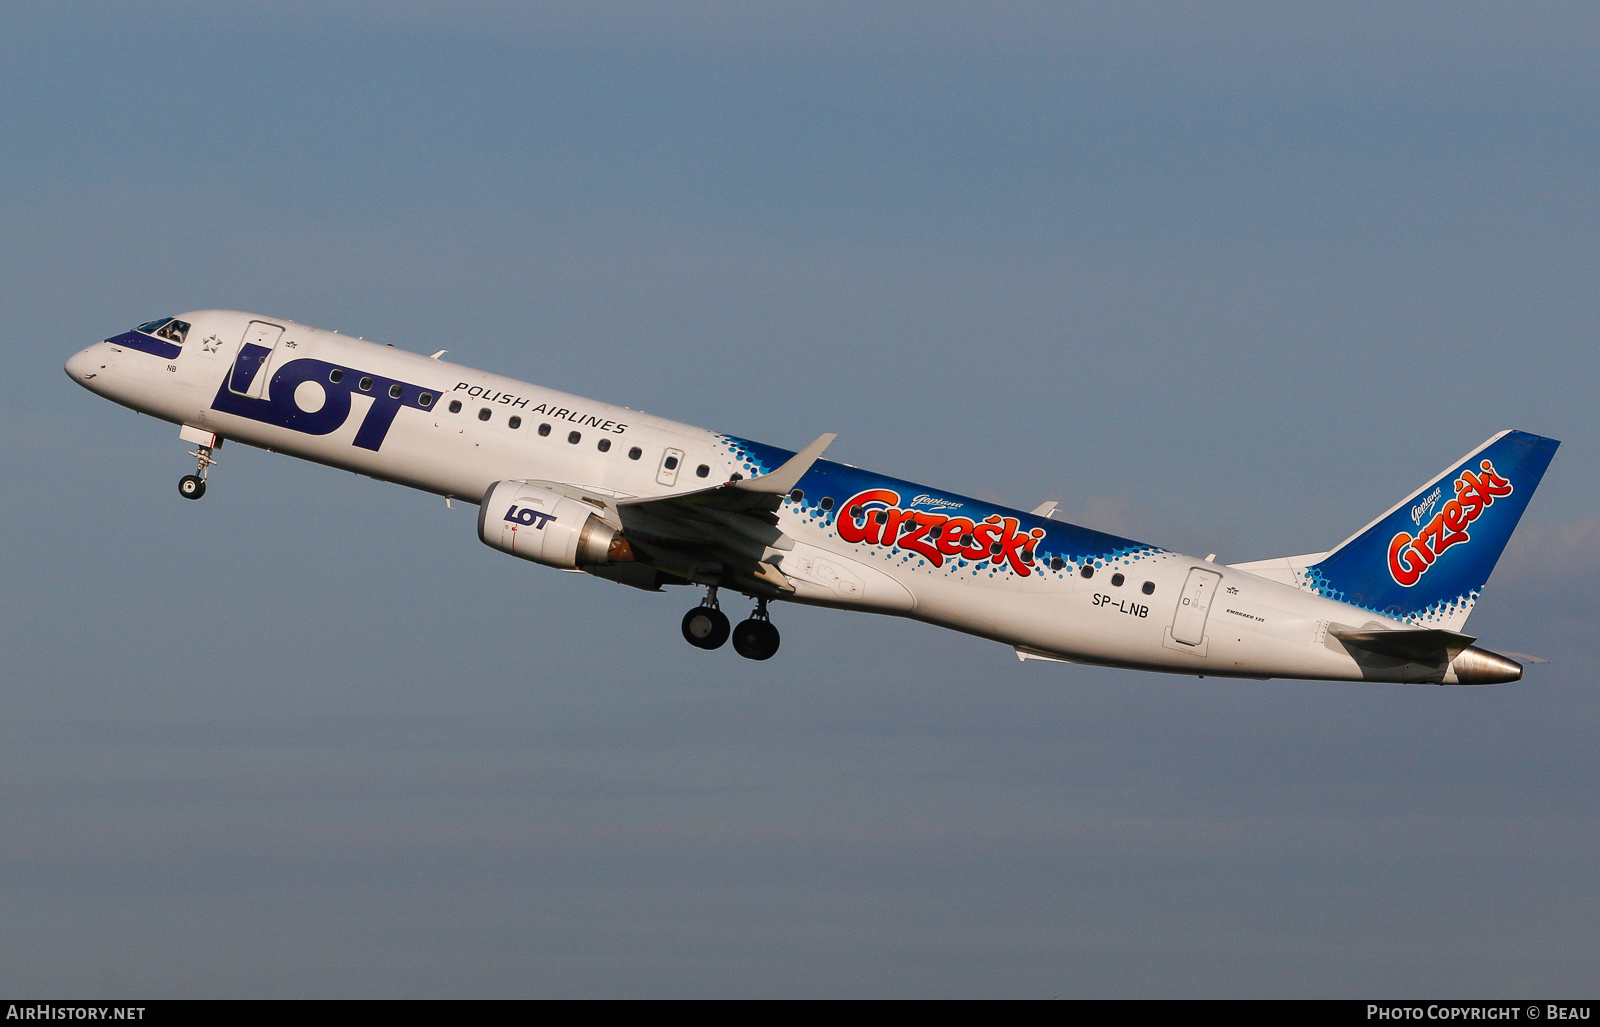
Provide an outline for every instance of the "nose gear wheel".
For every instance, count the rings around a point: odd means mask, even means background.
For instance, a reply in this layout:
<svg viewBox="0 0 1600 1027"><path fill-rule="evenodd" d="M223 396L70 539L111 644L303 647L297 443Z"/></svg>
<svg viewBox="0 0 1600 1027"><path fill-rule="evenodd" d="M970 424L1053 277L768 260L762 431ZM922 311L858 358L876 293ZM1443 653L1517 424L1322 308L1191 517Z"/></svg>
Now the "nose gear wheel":
<svg viewBox="0 0 1600 1027"><path fill-rule="evenodd" d="M199 500L206 492L206 480L210 466L219 462L213 455L213 446L201 445L189 454L197 459L197 473L192 475L186 475L179 480L179 494L188 500Z"/></svg>

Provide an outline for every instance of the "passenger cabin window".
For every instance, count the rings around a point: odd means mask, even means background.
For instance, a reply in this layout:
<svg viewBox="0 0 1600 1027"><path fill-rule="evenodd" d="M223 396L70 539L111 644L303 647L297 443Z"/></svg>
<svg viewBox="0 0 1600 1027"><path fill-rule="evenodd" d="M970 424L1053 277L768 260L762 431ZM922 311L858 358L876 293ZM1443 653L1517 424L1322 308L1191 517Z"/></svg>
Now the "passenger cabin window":
<svg viewBox="0 0 1600 1027"><path fill-rule="evenodd" d="M373 378L369 376L360 379L358 386L361 391L370 391L373 384Z"/></svg>
<svg viewBox="0 0 1600 1027"><path fill-rule="evenodd" d="M1117 573L1112 576L1111 583L1114 587L1121 587L1125 581L1124 575L1120 573Z"/></svg>
<svg viewBox="0 0 1600 1027"><path fill-rule="evenodd" d="M1080 570L1081 576L1086 579L1092 578L1094 575L1095 569L1092 565L1086 564Z"/></svg>
<svg viewBox="0 0 1600 1027"><path fill-rule="evenodd" d="M342 369L332 369L329 373L329 381L336 384L342 381L343 373Z"/></svg>
<svg viewBox="0 0 1600 1027"><path fill-rule="evenodd" d="M462 403L458 400L452 400L450 403L448 408L450 413L460 413L462 409Z"/></svg>
<svg viewBox="0 0 1600 1027"><path fill-rule="evenodd" d="M430 392L422 392L418 398L419 406L426 407L430 406L434 398Z"/></svg>
<svg viewBox="0 0 1600 1027"><path fill-rule="evenodd" d="M574 431L569 433L568 438L569 444L577 445L581 440L581 432Z"/></svg>
<svg viewBox="0 0 1600 1027"><path fill-rule="evenodd" d="M486 408L481 408L478 414L478 419L481 421L489 421L493 413L490 408L484 407Z"/></svg>
<svg viewBox="0 0 1600 1027"><path fill-rule="evenodd" d="M704 478L708 477L710 470L709 466L702 464L697 467L696 474L699 477Z"/></svg>
<svg viewBox="0 0 1600 1027"><path fill-rule="evenodd" d="M676 470L679 462L677 456L669 456L665 459L664 464L665 468L669 471Z"/></svg>
<svg viewBox="0 0 1600 1027"><path fill-rule="evenodd" d="M1149 595L1155 591L1155 582L1148 581L1143 584L1141 589L1144 594Z"/></svg>
<svg viewBox="0 0 1600 1027"><path fill-rule="evenodd" d="M389 397L395 399L399 399L402 394L402 386L398 384L392 384L389 390Z"/></svg>
<svg viewBox="0 0 1600 1027"><path fill-rule="evenodd" d="M1058 557L1052 557L1050 561L1050 568L1054 571L1059 571L1063 569L1064 565L1063 561Z"/></svg>
<svg viewBox="0 0 1600 1027"><path fill-rule="evenodd" d="M611 440L608 438L601 438L597 444L597 449L601 452L608 452L611 447Z"/></svg>
<svg viewBox="0 0 1600 1027"><path fill-rule="evenodd" d="M639 460L642 456L642 449L639 447L631 447L628 453L628 458L632 460Z"/></svg>
<svg viewBox="0 0 1600 1027"><path fill-rule="evenodd" d="M508 427L512 429L516 429L520 428L522 422L520 416L512 416L508 422Z"/></svg>
<svg viewBox="0 0 1600 1027"><path fill-rule="evenodd" d="M538 434L541 436L549 436L551 432L551 425L547 423L542 423L538 429Z"/></svg>

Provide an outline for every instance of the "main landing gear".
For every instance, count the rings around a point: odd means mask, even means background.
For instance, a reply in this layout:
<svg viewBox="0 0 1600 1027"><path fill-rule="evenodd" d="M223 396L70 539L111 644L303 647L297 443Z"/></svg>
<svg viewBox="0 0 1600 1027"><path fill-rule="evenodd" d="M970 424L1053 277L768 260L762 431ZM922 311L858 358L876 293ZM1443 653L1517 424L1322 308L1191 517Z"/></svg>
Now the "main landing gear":
<svg viewBox="0 0 1600 1027"><path fill-rule="evenodd" d="M689 611L682 621L682 634L690 644L702 649L713 650L722 646L730 637L729 619L720 611L716 596L716 588L712 586L701 605ZM771 658L778 650L780 642L779 632L768 619L766 598L757 598L757 607L750 617L730 631L735 651L746 659L763 660Z"/></svg>
<svg viewBox="0 0 1600 1027"><path fill-rule="evenodd" d="M769 659L777 652L780 642L779 632L768 619L766 598L760 598L756 609L749 618L739 624L732 632L732 639L735 651L745 658L759 661Z"/></svg>
<svg viewBox="0 0 1600 1027"><path fill-rule="evenodd" d="M729 619L720 611L716 595L717 589L713 585L701 605L689 611L682 620L682 630L684 637L691 645L708 650L718 649L727 641L730 631Z"/></svg>

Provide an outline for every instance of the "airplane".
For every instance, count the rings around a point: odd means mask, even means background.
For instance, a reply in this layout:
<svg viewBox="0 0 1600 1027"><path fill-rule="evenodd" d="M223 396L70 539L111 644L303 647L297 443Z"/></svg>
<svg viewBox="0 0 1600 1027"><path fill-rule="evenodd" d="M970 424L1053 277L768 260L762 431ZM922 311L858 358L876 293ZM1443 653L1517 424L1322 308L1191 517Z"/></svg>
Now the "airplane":
<svg viewBox="0 0 1600 1027"><path fill-rule="evenodd" d="M195 445L196 471L179 480L180 495L198 501L224 440L265 448L479 506L477 534L488 547L528 561L656 592L669 585L705 588L704 598L683 616L681 631L689 645L713 651L729 640L743 658L766 661L780 648L768 604L785 601L909 618L1004 643L1020 658L1203 676L1466 685L1516 681L1524 669L1514 658L1477 647L1461 629L1560 443L1521 431L1499 432L1328 552L1225 565L1053 519L1055 502L1026 512L822 459L832 433L794 452L443 361L446 349L426 356L281 319L234 311L200 310L150 321L87 347L65 362L67 376L93 393L178 426L180 440ZM750 616L735 626L720 609L719 591L743 594L756 604Z"/></svg>

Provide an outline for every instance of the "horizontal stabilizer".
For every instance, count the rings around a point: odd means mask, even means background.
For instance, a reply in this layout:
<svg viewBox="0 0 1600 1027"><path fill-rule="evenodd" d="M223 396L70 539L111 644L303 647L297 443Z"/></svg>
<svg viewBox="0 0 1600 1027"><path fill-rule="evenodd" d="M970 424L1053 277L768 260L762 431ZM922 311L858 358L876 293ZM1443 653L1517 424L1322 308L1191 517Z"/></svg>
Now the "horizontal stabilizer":
<svg viewBox="0 0 1600 1027"><path fill-rule="evenodd" d="M1445 629L1427 628L1404 629L1356 628L1330 623L1328 633L1343 642L1384 656L1420 662L1446 662L1456 654L1470 647L1476 641L1476 637Z"/></svg>
<svg viewBox="0 0 1600 1027"><path fill-rule="evenodd" d="M1501 655L1521 663L1538 665L1543 664L1553 664L1551 660L1530 654L1511 651L1503 651Z"/></svg>

